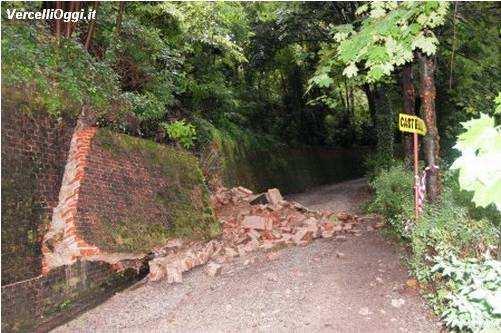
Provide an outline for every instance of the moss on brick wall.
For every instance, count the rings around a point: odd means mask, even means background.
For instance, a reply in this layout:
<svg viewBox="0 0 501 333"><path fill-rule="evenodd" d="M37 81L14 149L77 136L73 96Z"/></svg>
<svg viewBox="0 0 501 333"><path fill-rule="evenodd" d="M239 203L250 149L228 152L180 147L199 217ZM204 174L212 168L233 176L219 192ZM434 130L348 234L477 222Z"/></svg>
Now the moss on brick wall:
<svg viewBox="0 0 501 333"><path fill-rule="evenodd" d="M152 141L115 133L101 128L93 139L81 188L77 213L77 227L80 233L87 242L109 252L127 252L142 253L151 251L153 247L164 244L171 237L183 237L197 239L212 238L220 233L219 225L215 219L209 200L209 194L196 158L191 154L172 147L159 144Z"/></svg>
<svg viewBox="0 0 501 333"><path fill-rule="evenodd" d="M2 329L7 332L26 331L46 331L112 294L116 290L128 285L145 275L129 270L119 273L110 265L103 262L80 261L70 266L61 266L51 271L45 276L41 276L41 240L51 219L52 209L56 206L73 130L69 123L56 120L42 112L20 113L11 105L5 105L2 114ZM77 227L84 238L91 243L98 243L102 249L119 252L147 252L174 236L197 238L209 238L218 234L220 230L209 204L209 196L196 158L190 154L149 141L100 130L92 144L77 211L81 220Z"/></svg>

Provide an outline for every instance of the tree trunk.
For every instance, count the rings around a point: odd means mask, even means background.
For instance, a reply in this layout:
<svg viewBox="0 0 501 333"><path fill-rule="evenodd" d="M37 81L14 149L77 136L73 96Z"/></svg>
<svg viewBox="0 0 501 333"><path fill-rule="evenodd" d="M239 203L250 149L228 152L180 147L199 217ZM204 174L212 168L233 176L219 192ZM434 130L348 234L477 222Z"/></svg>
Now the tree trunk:
<svg viewBox="0 0 501 333"><path fill-rule="evenodd" d="M413 82L413 75L412 64L408 64L403 67L401 75L401 82L403 93L404 109L404 113L412 115L415 115L415 90ZM413 158L413 140L412 135L407 134L403 133L403 139L404 157L405 165L409 168L412 164Z"/></svg>
<svg viewBox="0 0 501 333"><path fill-rule="evenodd" d="M72 38L71 37L73 33L76 29L78 22L79 21L73 22L70 21L69 24L69 33L68 38ZM80 1L75 1L77 2L72 2L72 4L71 11L78 12L80 11L82 4L82 2Z"/></svg>
<svg viewBox="0 0 501 333"><path fill-rule="evenodd" d="M95 28L96 20L97 19L95 19L90 22L87 34L86 36L85 45L84 45L86 50L89 51L90 49L92 36ZM94 7L95 10L97 10L99 6L99 1L96 1Z"/></svg>
<svg viewBox="0 0 501 333"><path fill-rule="evenodd" d="M383 86L379 86L374 90L375 100L375 125L377 142L376 147L377 153L387 157L388 158L393 158L394 147L393 146L394 132L393 134L394 122L393 115L385 90Z"/></svg>
<svg viewBox="0 0 501 333"><path fill-rule="evenodd" d="M56 28L55 26L56 34L56 39L58 43L60 42L61 32L61 20L55 20L55 22ZM62 8L61 3L61 1L56 1L56 10Z"/></svg>
<svg viewBox="0 0 501 333"><path fill-rule="evenodd" d="M66 33L65 35L68 39L71 35L71 30L72 24L71 20L67 22L66 23ZM68 7L69 5L68 11L73 12L75 7L75 2L71 1L73 2L69 2Z"/></svg>
<svg viewBox="0 0 501 333"><path fill-rule="evenodd" d="M125 2L123 1L119 1L119 6L118 13L116 21L116 30L115 32L117 36L119 36L121 31L121 26L124 12Z"/></svg>
<svg viewBox="0 0 501 333"><path fill-rule="evenodd" d="M420 87L421 107L422 113L427 129L427 133L424 139L424 151L426 163L430 169L427 174L426 181L428 201L432 202L436 201L441 192L441 183L440 174L437 168L440 162L440 156L439 135L436 123L436 117L435 102L436 92L434 79L435 63L435 59L419 52L418 55L420 66Z"/></svg>
<svg viewBox="0 0 501 333"><path fill-rule="evenodd" d="M373 125L375 124L375 113L376 115L375 106L375 99L374 92L370 85L369 84L365 84L363 87L363 91L365 92L368 102L369 111Z"/></svg>
<svg viewBox="0 0 501 333"><path fill-rule="evenodd" d="M376 121L376 107L375 96L373 88L368 84L364 84L362 88L366 96L368 103L369 112L371 120L371 124L370 126L368 135L369 139L368 143L373 145L376 141L376 131L375 127Z"/></svg>

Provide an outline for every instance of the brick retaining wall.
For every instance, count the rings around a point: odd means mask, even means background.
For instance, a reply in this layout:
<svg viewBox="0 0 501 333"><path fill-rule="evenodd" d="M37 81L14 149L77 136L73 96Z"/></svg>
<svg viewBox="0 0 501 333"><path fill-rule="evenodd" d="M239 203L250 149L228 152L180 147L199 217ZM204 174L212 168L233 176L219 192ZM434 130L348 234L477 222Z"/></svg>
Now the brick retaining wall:
<svg viewBox="0 0 501 333"><path fill-rule="evenodd" d="M209 205L208 192L196 158L189 153L149 141L91 127L73 126L55 120L43 113L29 116L21 112L2 112L2 328L5 332L27 331L46 331L111 295L117 290L129 285L146 274L145 257L152 248L163 244L173 236L206 238L219 234L219 226Z"/></svg>

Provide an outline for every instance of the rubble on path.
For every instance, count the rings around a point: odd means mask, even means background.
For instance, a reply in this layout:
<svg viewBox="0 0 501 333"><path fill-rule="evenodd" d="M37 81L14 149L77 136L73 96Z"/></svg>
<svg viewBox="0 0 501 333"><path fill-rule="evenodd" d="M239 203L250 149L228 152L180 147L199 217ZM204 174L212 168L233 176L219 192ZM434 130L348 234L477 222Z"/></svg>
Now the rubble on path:
<svg viewBox="0 0 501 333"><path fill-rule="evenodd" d="M221 187L212 195L212 202L217 217L222 225L222 235L219 239L206 242L184 242L177 239L169 241L165 246L154 250L154 258L149 263L150 267L149 280L154 281L165 279L170 283L182 282L182 273L210 261L205 270L208 275L213 276L220 274L223 263L232 261L234 257L243 256L258 249L272 249L279 246L295 245L304 246L317 238L328 238L345 233L360 233L355 227L359 220L357 216L342 212L335 213L331 211L311 211L299 203L285 201L278 189L271 189L264 193L257 195L242 186L229 189Z"/></svg>
<svg viewBox="0 0 501 333"><path fill-rule="evenodd" d="M205 271L208 275L213 277L219 274L221 274L220 273L222 269L222 265L215 262L209 262L206 267Z"/></svg>

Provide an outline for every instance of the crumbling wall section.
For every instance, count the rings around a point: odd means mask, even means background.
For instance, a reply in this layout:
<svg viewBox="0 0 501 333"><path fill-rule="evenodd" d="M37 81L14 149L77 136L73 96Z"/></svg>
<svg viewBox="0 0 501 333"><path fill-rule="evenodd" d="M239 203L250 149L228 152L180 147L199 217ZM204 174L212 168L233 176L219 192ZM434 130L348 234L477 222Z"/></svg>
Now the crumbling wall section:
<svg viewBox="0 0 501 333"><path fill-rule="evenodd" d="M77 210L79 203L81 185L84 178L87 161L90 151L91 141L98 129L94 127L77 127L74 132L72 138L63 178L59 194L59 201L57 207L53 210L52 218L48 232L45 234L42 247L43 256L42 273L46 274L52 269L56 267L73 264L77 259L82 257L100 254L100 250L95 246L89 244L78 235L76 230Z"/></svg>
<svg viewBox="0 0 501 333"><path fill-rule="evenodd" d="M89 127L75 130L60 192L59 203L54 212L49 230L43 241L44 265L44 274L56 267L72 264L78 260L103 261L113 264L123 260L139 259L146 256L154 247L162 245L174 236L198 239L210 238L219 234L219 228L210 205L209 195L196 158L187 152L150 141L116 133L103 129Z"/></svg>
<svg viewBox="0 0 501 333"><path fill-rule="evenodd" d="M7 332L28 331L45 331L106 298L118 289L129 285L147 273L145 257L155 246L162 245L173 236L197 239L207 239L220 234L220 227L210 206L209 194L196 158L189 153L149 141L91 127L62 128L58 121L43 113L30 116L14 111L13 115L2 112L2 206L3 210L2 219L2 329Z"/></svg>

